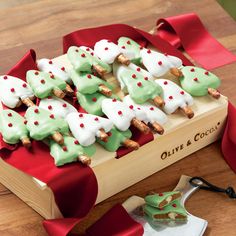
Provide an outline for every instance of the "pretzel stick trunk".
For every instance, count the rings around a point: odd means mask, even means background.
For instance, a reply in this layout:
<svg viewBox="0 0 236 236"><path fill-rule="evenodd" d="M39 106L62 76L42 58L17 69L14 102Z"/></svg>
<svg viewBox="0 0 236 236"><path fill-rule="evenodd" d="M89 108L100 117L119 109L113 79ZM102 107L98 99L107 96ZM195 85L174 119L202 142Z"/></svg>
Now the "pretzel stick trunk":
<svg viewBox="0 0 236 236"><path fill-rule="evenodd" d="M219 99L221 95L220 92L219 93L216 89L212 88L208 88L208 94L212 96L213 98L218 99Z"/></svg>
<svg viewBox="0 0 236 236"><path fill-rule="evenodd" d="M53 93L56 97L61 98L61 99L65 97L65 93L61 90L57 88L55 89L53 89Z"/></svg>
<svg viewBox="0 0 236 236"><path fill-rule="evenodd" d="M57 131L51 136L54 141L60 145L64 144L64 139L62 135L60 135L62 134Z"/></svg>
<svg viewBox="0 0 236 236"><path fill-rule="evenodd" d="M121 54L117 57L117 61L122 64L128 66L130 64L130 60L125 56L122 54Z"/></svg>
<svg viewBox="0 0 236 236"><path fill-rule="evenodd" d="M104 68L99 65L93 65L93 68L102 78L107 72Z"/></svg>
<svg viewBox="0 0 236 236"><path fill-rule="evenodd" d="M89 165L91 164L91 158L85 155L80 155L79 157L78 155L78 160L83 164L88 166Z"/></svg>
<svg viewBox="0 0 236 236"><path fill-rule="evenodd" d="M180 108L186 116L190 119L194 116L194 112L192 110L189 106L185 106L185 107Z"/></svg>
<svg viewBox="0 0 236 236"><path fill-rule="evenodd" d="M21 140L22 143L24 147L26 147L28 150L31 146L31 142L29 138L30 137L23 137Z"/></svg>
<svg viewBox="0 0 236 236"><path fill-rule="evenodd" d="M99 89L102 94L108 97L109 97L113 94L112 93L111 89L110 89L106 86L104 84L100 84L102 85L99 85Z"/></svg>
<svg viewBox="0 0 236 236"><path fill-rule="evenodd" d="M180 69L176 68L171 68L170 71L171 74L178 78L182 77L183 75L182 71Z"/></svg>
<svg viewBox="0 0 236 236"><path fill-rule="evenodd" d="M122 145L128 148L130 148L134 150L138 150L140 146L139 145L138 143L132 140L128 139L125 140L125 142L124 140L122 144L124 144Z"/></svg>
<svg viewBox="0 0 236 236"><path fill-rule="evenodd" d="M141 121L136 118L133 118L131 122L131 124L141 131L142 133L146 134L150 132L150 128Z"/></svg>
<svg viewBox="0 0 236 236"><path fill-rule="evenodd" d="M74 91L69 84L66 83L66 86L65 91L66 95L71 96L75 95L74 94Z"/></svg>
<svg viewBox="0 0 236 236"><path fill-rule="evenodd" d="M28 107L30 107L35 106L35 105L32 100L28 97L27 98L21 99L22 103L26 105Z"/></svg>
<svg viewBox="0 0 236 236"><path fill-rule="evenodd" d="M159 123L155 122L151 123L149 123L149 124L155 132L161 135L164 133L164 129Z"/></svg>
<svg viewBox="0 0 236 236"><path fill-rule="evenodd" d="M102 127L100 130L100 137L99 137L102 141L107 142L108 138L108 135Z"/></svg>
<svg viewBox="0 0 236 236"><path fill-rule="evenodd" d="M159 107L163 107L164 105L164 101L163 100L160 96L156 96L153 100L153 101L155 105L155 106Z"/></svg>

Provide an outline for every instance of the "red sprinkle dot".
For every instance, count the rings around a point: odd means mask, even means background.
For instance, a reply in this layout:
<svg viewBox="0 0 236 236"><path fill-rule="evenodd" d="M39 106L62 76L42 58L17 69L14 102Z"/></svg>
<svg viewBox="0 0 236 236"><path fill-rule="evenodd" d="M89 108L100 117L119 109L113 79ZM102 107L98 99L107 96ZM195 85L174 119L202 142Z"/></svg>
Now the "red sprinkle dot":
<svg viewBox="0 0 236 236"><path fill-rule="evenodd" d="M164 81L164 85L167 85L169 83L166 81Z"/></svg>
<svg viewBox="0 0 236 236"><path fill-rule="evenodd" d="M75 139L74 144L78 145L80 143L78 142L80 141L76 140Z"/></svg>
<svg viewBox="0 0 236 236"><path fill-rule="evenodd" d="M134 78L135 80L136 76L135 74L134 74L132 74L132 78Z"/></svg>
<svg viewBox="0 0 236 236"><path fill-rule="evenodd" d="M162 61L158 61L158 65L162 66L160 65L162 65Z"/></svg>
<svg viewBox="0 0 236 236"><path fill-rule="evenodd" d="M39 72L37 71L33 74L38 75L39 75Z"/></svg>
<svg viewBox="0 0 236 236"><path fill-rule="evenodd" d="M196 70L193 68L192 67L190 71L193 72Z"/></svg>
<svg viewBox="0 0 236 236"><path fill-rule="evenodd" d="M150 54L151 52L150 48L149 50L148 48L147 53Z"/></svg>
<svg viewBox="0 0 236 236"><path fill-rule="evenodd" d="M43 84L45 84L45 80L43 78L40 82Z"/></svg>
<svg viewBox="0 0 236 236"><path fill-rule="evenodd" d="M183 95L185 94L184 91L181 91L180 94Z"/></svg>
<svg viewBox="0 0 236 236"><path fill-rule="evenodd" d="M12 113L8 113L8 117L12 117Z"/></svg>
<svg viewBox="0 0 236 236"><path fill-rule="evenodd" d="M143 48L143 46L138 47L140 48L141 51Z"/></svg>
<svg viewBox="0 0 236 236"><path fill-rule="evenodd" d="M139 81L137 84L138 87L141 87L142 85L141 81L140 83Z"/></svg>
<svg viewBox="0 0 236 236"><path fill-rule="evenodd" d="M66 146L63 146L62 150L63 148L63 151L67 151L68 150Z"/></svg>
<svg viewBox="0 0 236 236"><path fill-rule="evenodd" d="M107 40L108 43L111 43L111 40Z"/></svg>
<svg viewBox="0 0 236 236"><path fill-rule="evenodd" d="M80 125L81 128L84 128L84 124L82 122Z"/></svg>
<svg viewBox="0 0 236 236"><path fill-rule="evenodd" d="M90 48L86 48L86 51L90 51Z"/></svg>
<svg viewBox="0 0 236 236"><path fill-rule="evenodd" d="M178 206L176 204L172 204L172 207L176 208Z"/></svg>
<svg viewBox="0 0 236 236"><path fill-rule="evenodd" d="M141 108L139 107L136 109L141 110Z"/></svg>
<svg viewBox="0 0 236 236"><path fill-rule="evenodd" d="M147 82L148 78L149 77L144 77L144 81L145 79Z"/></svg>
<svg viewBox="0 0 236 236"><path fill-rule="evenodd" d="M97 117L96 116L94 120L96 121L99 121L99 118Z"/></svg>
<svg viewBox="0 0 236 236"><path fill-rule="evenodd" d="M55 118L53 114L51 114L50 117L52 119L54 119Z"/></svg>
<svg viewBox="0 0 236 236"><path fill-rule="evenodd" d="M52 96L48 96L47 99L52 99Z"/></svg>
<svg viewBox="0 0 236 236"><path fill-rule="evenodd" d="M122 115L122 111L118 111L118 115Z"/></svg>
<svg viewBox="0 0 236 236"><path fill-rule="evenodd" d="M87 77L89 79L93 78L92 77L91 74L88 74Z"/></svg>
<svg viewBox="0 0 236 236"><path fill-rule="evenodd" d="M130 105L129 108L132 109L134 108L133 105Z"/></svg>
<svg viewBox="0 0 236 236"><path fill-rule="evenodd" d="M39 110L37 109L34 110L35 113L39 113Z"/></svg>
<svg viewBox="0 0 236 236"><path fill-rule="evenodd" d="M169 96L169 99L173 99L173 96Z"/></svg>
<svg viewBox="0 0 236 236"><path fill-rule="evenodd" d="M8 126L11 127L13 126L12 123L9 123Z"/></svg>
<svg viewBox="0 0 236 236"><path fill-rule="evenodd" d="M104 50L108 50L108 47L105 47Z"/></svg>
<svg viewBox="0 0 236 236"><path fill-rule="evenodd" d="M94 56L94 53L93 52L89 53L93 56Z"/></svg>
<svg viewBox="0 0 236 236"><path fill-rule="evenodd" d="M141 71L141 68L138 67L136 70L139 72Z"/></svg>
<svg viewBox="0 0 236 236"><path fill-rule="evenodd" d="M6 76L3 77L4 81L5 80L9 78Z"/></svg>
<svg viewBox="0 0 236 236"><path fill-rule="evenodd" d="M97 100L97 98L95 97L91 99L93 100L91 101L96 102Z"/></svg>
<svg viewBox="0 0 236 236"><path fill-rule="evenodd" d="M62 105L65 109L67 106L67 104L65 103Z"/></svg>
<svg viewBox="0 0 236 236"><path fill-rule="evenodd" d="M197 82L198 80L197 76L196 78L192 79Z"/></svg>
<svg viewBox="0 0 236 236"><path fill-rule="evenodd" d="M54 75L52 75L54 74L50 75L50 78L54 79Z"/></svg>
<svg viewBox="0 0 236 236"><path fill-rule="evenodd" d="M53 62L51 60L47 63L52 64L53 64Z"/></svg>
<svg viewBox="0 0 236 236"><path fill-rule="evenodd" d="M65 67L62 67L61 70L64 71L65 71Z"/></svg>
<svg viewBox="0 0 236 236"><path fill-rule="evenodd" d="M118 100L114 98L113 100L112 98L112 102L116 102Z"/></svg>
<svg viewBox="0 0 236 236"><path fill-rule="evenodd" d="M79 114L79 117L83 117L83 114Z"/></svg>
<svg viewBox="0 0 236 236"><path fill-rule="evenodd" d="M26 125L27 124L27 120L24 120L24 124Z"/></svg>
<svg viewBox="0 0 236 236"><path fill-rule="evenodd" d="M129 45L132 43L128 40L127 43Z"/></svg>
<svg viewBox="0 0 236 236"><path fill-rule="evenodd" d="M52 108L51 104L50 106L49 104L48 109L51 110Z"/></svg>
<svg viewBox="0 0 236 236"><path fill-rule="evenodd" d="M79 50L77 49L74 51L79 52Z"/></svg>
<svg viewBox="0 0 236 236"><path fill-rule="evenodd" d="M124 46L120 47L123 49L126 49L126 47Z"/></svg>
<svg viewBox="0 0 236 236"><path fill-rule="evenodd" d="M85 58L83 57L87 56L83 53L82 55L81 53L81 57Z"/></svg>
<svg viewBox="0 0 236 236"><path fill-rule="evenodd" d="M16 89L12 88L10 90L12 93L16 91L14 90Z"/></svg>
<svg viewBox="0 0 236 236"><path fill-rule="evenodd" d="M107 134L109 137L113 135L111 134L113 133L109 132Z"/></svg>
<svg viewBox="0 0 236 236"><path fill-rule="evenodd" d="M34 121L34 125L38 125L40 123L38 121Z"/></svg>
<svg viewBox="0 0 236 236"><path fill-rule="evenodd" d="M163 193L160 193L157 195L162 196L163 196Z"/></svg>
<svg viewBox="0 0 236 236"><path fill-rule="evenodd" d="M206 70L205 75L209 75L209 72L207 71Z"/></svg>
<svg viewBox="0 0 236 236"><path fill-rule="evenodd" d="M150 110L153 111L155 109L152 107L150 107Z"/></svg>
<svg viewBox="0 0 236 236"><path fill-rule="evenodd" d="M27 84L25 83L21 85L23 86L22 87L26 88L27 86Z"/></svg>
<svg viewBox="0 0 236 236"><path fill-rule="evenodd" d="M168 54L166 53L163 54L166 56L168 56Z"/></svg>

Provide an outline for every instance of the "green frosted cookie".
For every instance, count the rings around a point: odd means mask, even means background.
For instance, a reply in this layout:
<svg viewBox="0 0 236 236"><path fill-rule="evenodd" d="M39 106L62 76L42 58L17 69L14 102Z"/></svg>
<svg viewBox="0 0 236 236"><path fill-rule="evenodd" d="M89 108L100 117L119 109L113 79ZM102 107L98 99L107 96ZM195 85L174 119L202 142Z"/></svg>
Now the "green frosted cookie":
<svg viewBox="0 0 236 236"><path fill-rule="evenodd" d="M86 147L81 146L75 138L68 136L64 136L64 145L62 146L52 140L49 141L50 151L51 156L53 156L55 163L56 166L61 166L65 164L78 161L83 161L80 159L86 156L91 157L96 151L95 145L91 145Z"/></svg>
<svg viewBox="0 0 236 236"><path fill-rule="evenodd" d="M150 206L158 208L162 208L169 204L173 201L181 197L181 193L178 191L173 191L171 192L166 192L154 194L146 196L145 199L146 204L150 205Z"/></svg>
<svg viewBox="0 0 236 236"><path fill-rule="evenodd" d="M118 45L121 49L123 54L127 57L135 64L136 64L140 65L141 63L140 49L140 45L133 40L127 37L120 37L118 40Z"/></svg>
<svg viewBox="0 0 236 236"><path fill-rule="evenodd" d="M162 94L162 88L158 84L139 73L132 69L122 65L114 64L113 66L113 70L116 77L120 82L127 90L130 96L136 103L141 104L142 104L148 101L148 100L152 100L158 97Z"/></svg>
<svg viewBox="0 0 236 236"><path fill-rule="evenodd" d="M146 215L152 219L154 221L186 221L187 219L187 212L183 206L181 205L179 200L175 200L170 204L163 208L158 209L158 208L153 207L146 204L143 208L144 211Z"/></svg>
<svg viewBox="0 0 236 236"><path fill-rule="evenodd" d="M57 97L57 91L60 91L65 90L66 86L66 83L61 79L49 73L37 71L38 70L28 70L26 74L27 83L29 83L30 87L31 87L35 95L39 98L45 98L53 94L55 94Z"/></svg>
<svg viewBox="0 0 236 236"><path fill-rule="evenodd" d="M3 138L4 141L9 144L15 144L19 142L20 141L22 141L24 145L24 140L28 140L29 133L26 127L24 118L16 112L12 110L8 109L4 110L2 110L0 114L0 130L2 134Z"/></svg>
<svg viewBox="0 0 236 236"><path fill-rule="evenodd" d="M25 117L27 121L27 129L29 130L30 134L31 137L36 140L42 140L50 136L54 135L58 132L66 134L70 131L67 124L63 119L55 117L55 116L46 110L43 109L36 106L35 106L28 108L25 114Z"/></svg>
<svg viewBox="0 0 236 236"><path fill-rule="evenodd" d="M108 73L111 72L111 67L106 63L102 61L98 58L95 56L93 56L89 53L80 48L75 46L72 46L68 49L67 54L68 58L70 62L74 68L77 72L85 72L92 73L93 70L97 68L95 67L98 66L100 67Z"/></svg>
<svg viewBox="0 0 236 236"><path fill-rule="evenodd" d="M119 147L123 145L123 143L126 139L130 139L132 135L131 131L129 129L125 131L119 131L115 128L112 128L110 132L108 133L109 137L107 142L104 142L100 140L102 139L97 139L97 142L101 144L105 149L111 152L115 152Z"/></svg>
<svg viewBox="0 0 236 236"><path fill-rule="evenodd" d="M204 96L208 94L210 88L213 89L217 89L220 85L221 81L220 80L217 76L210 72L204 69L192 66L186 66L181 68L183 75L184 76L180 77L180 82L183 89L189 93L194 96Z"/></svg>
<svg viewBox="0 0 236 236"><path fill-rule="evenodd" d="M78 92L85 94L92 94L98 91L101 92L102 92L102 86L100 85L104 85L108 88L111 89L111 86L105 81L91 74L89 74L85 72L77 72L74 70L72 70L71 73L71 78L73 82L76 87Z"/></svg>

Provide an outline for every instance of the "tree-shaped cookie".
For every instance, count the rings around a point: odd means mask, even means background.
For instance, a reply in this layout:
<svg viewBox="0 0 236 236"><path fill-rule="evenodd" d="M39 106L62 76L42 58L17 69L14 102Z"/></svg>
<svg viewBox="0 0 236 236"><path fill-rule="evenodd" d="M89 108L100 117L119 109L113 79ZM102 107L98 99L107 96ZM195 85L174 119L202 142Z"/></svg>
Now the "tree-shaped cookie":
<svg viewBox="0 0 236 236"><path fill-rule="evenodd" d="M8 109L6 109L1 111L0 116L0 130L2 134L3 138L3 140L7 143L11 144L15 144L21 141L23 145L27 148L31 146L31 143L29 137L29 133L27 129L25 119L15 111Z"/></svg>
<svg viewBox="0 0 236 236"><path fill-rule="evenodd" d="M189 93L194 96L204 96L208 94L209 94L214 98L218 99L220 97L220 93L216 90L220 85L220 80L217 76L212 73L201 68L190 66L185 66L187 67L182 67L181 69L183 76L180 77L180 82L183 89Z"/></svg>
<svg viewBox="0 0 236 236"><path fill-rule="evenodd" d="M71 113L67 115L66 120L69 126L70 130L74 137L78 140L80 144L84 146L88 146L92 144L96 141L96 137L100 138L102 140L107 140L108 136L106 133L110 131L113 125L113 123L108 119L89 114L75 112L77 113Z"/></svg>
<svg viewBox="0 0 236 236"><path fill-rule="evenodd" d="M48 111L54 115L55 115L55 117L65 118L68 114L73 112L77 112L76 108L69 103L62 99L58 98L54 96L51 96L40 100L39 107Z"/></svg>
<svg viewBox="0 0 236 236"><path fill-rule="evenodd" d="M85 72L78 72L74 70L72 70L71 73L71 77L74 84L79 92L85 94L92 94L96 92L99 92L105 95L106 96L111 96L112 94L111 86L106 82L103 80L92 74L89 74Z"/></svg>
<svg viewBox="0 0 236 236"><path fill-rule="evenodd" d="M49 141L50 152L51 156L53 156L55 163L56 166L61 166L68 163L79 161L84 164L88 166L91 162L91 158L90 157L94 154L96 150L95 146L91 145L86 147L81 146L78 141L74 138L69 136L64 136L64 145L62 146L57 143L53 140Z"/></svg>
<svg viewBox="0 0 236 236"><path fill-rule="evenodd" d="M68 71L67 72L65 67L49 59L44 58L37 61L37 65L39 70L45 72L49 73L53 76L58 78L64 81L66 84L65 90L66 94L71 95L73 95L74 91L72 89L69 84L73 84L72 83L69 72Z"/></svg>
<svg viewBox="0 0 236 236"><path fill-rule="evenodd" d="M153 76L158 77L165 75L169 71L173 74L178 77L182 75L181 71L178 68L182 66L182 60L176 57L163 54L149 49L143 48L140 53L142 60L143 64L146 68Z"/></svg>
<svg viewBox="0 0 236 236"><path fill-rule="evenodd" d="M4 76L0 76L0 99L4 105L5 105L10 108L13 108L18 107L23 103L29 107L29 106L33 106L35 104L31 101L34 99L34 95L32 90L28 84L24 81L16 77L11 76L7 75L2 75Z"/></svg>
<svg viewBox="0 0 236 236"><path fill-rule="evenodd" d="M56 142L62 145L64 141L62 136L61 133L67 133L68 131L68 126L66 122L63 119L55 117L54 115L46 110L43 109L36 106L35 106L28 108L25 114L25 117L27 121L27 129L29 130L30 134L31 137L36 140L42 140L48 137L52 137L52 139Z"/></svg>
<svg viewBox="0 0 236 236"><path fill-rule="evenodd" d="M158 79L154 81L163 88L163 92L162 97L163 97L165 104L163 108L163 109L167 114L171 114L175 112L177 109L181 109L188 118L192 118L194 115L194 113L190 107L193 103L193 99L191 95L189 94L176 84L173 82L169 80L162 79Z"/></svg>
<svg viewBox="0 0 236 236"><path fill-rule="evenodd" d="M97 139L97 142L101 144L105 149L111 152L116 152L119 147L124 146L128 148L132 148L132 149L136 150L139 148L139 144L136 142L130 139L132 135L131 131L129 129L125 131L119 131L115 128L113 127L108 134L109 136L108 140L105 142L99 139Z"/></svg>
<svg viewBox="0 0 236 236"><path fill-rule="evenodd" d="M38 70L28 70L26 76L27 82L28 82L34 93L37 97L42 99L43 98L47 97L53 94L58 97L63 98L65 95L63 91L66 87L66 83L62 80L58 78L57 78L49 73L37 71Z"/></svg>
<svg viewBox="0 0 236 236"><path fill-rule="evenodd" d="M121 85L123 84L124 89L126 88L130 96L136 103L141 104L146 102L150 100L154 100L153 101L156 106L163 106L163 101L161 97L160 96L162 92L162 88L157 84L153 81L148 79L148 77L145 77L140 73L132 69L125 66L114 63L113 68L113 72L115 76L121 83Z"/></svg>
<svg viewBox="0 0 236 236"><path fill-rule="evenodd" d="M130 60L123 54L121 49L114 43L109 40L103 39L99 41L94 45L94 52L96 56L97 56L103 61L108 64L112 64L116 60L120 63L125 65L129 65L130 64Z"/></svg>
<svg viewBox="0 0 236 236"><path fill-rule="evenodd" d="M76 71L81 72L86 72L91 73L94 71L96 71L99 75L103 76L107 73L111 72L111 67L106 63L101 60L95 56L92 55L87 51L75 46L72 46L68 49L67 54L68 58L70 62Z"/></svg>
<svg viewBox="0 0 236 236"><path fill-rule="evenodd" d="M127 37L120 37L118 40L118 45L125 56L129 58L134 64L140 65L141 63L140 48L143 48L140 45L133 40Z"/></svg>
<svg viewBox="0 0 236 236"><path fill-rule="evenodd" d="M164 132L164 128L161 126L167 122L167 117L165 113L156 107L149 103L139 104L135 103L128 94L127 96L124 97L123 102L127 104L130 108L134 110L135 113L137 118L139 119L144 117L143 113L145 113L145 119L143 119L143 122L150 126L154 131L160 134L163 134Z"/></svg>
<svg viewBox="0 0 236 236"><path fill-rule="evenodd" d="M130 126L132 124L142 132L145 133L151 132L150 131L149 127L145 125L145 124L141 121L145 119L145 113L144 116L140 121L136 116L135 113L132 108L129 107L129 106L122 102L117 100L118 99L111 99L107 98L102 101L102 110L105 115L111 120L116 127L117 128L122 131L126 131Z"/></svg>

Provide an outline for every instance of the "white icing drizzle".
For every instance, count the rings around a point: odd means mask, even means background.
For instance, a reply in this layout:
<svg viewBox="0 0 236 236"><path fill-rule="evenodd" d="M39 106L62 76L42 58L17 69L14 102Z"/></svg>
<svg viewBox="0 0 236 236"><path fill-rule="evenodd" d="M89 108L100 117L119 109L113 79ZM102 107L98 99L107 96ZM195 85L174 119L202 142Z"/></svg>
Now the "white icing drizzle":
<svg viewBox="0 0 236 236"><path fill-rule="evenodd" d="M64 100L54 96L40 100L39 107L44 109L55 115L56 117L65 118L66 118L67 115L73 112L77 112L76 108Z"/></svg>
<svg viewBox="0 0 236 236"><path fill-rule="evenodd" d="M163 79L158 79L154 81L159 84L163 89L163 92L162 97L165 103L163 110L168 114L170 114L176 111L179 107L181 108L185 107L189 105L190 107L193 103L193 99L192 96L185 91L183 89L173 82L169 80Z"/></svg>
<svg viewBox="0 0 236 236"><path fill-rule="evenodd" d="M34 96L33 92L28 84L24 81L16 77L11 76L7 75L2 75L4 76L0 76L0 99L2 102L4 104L10 108L15 108L21 99L27 98L31 98L31 100Z"/></svg>
<svg viewBox="0 0 236 236"><path fill-rule="evenodd" d="M140 104L136 104L131 98L128 94L127 96L124 97L123 102L127 104L129 106L133 106L133 111L134 109L137 118L140 119L140 118L139 114L144 113L145 113L145 119L142 119L146 124L151 123L157 122L157 123L162 125L166 123L168 119L165 113L158 108L153 105L152 105L149 103Z"/></svg>
<svg viewBox="0 0 236 236"><path fill-rule="evenodd" d="M181 59L178 58L173 56L165 55L163 54L149 49L143 48L140 52L142 59L144 65L151 74L156 77L159 77L166 74L170 69L171 68L175 67L179 67L183 64L182 63Z"/></svg>
<svg viewBox="0 0 236 236"><path fill-rule="evenodd" d="M117 45L110 41L105 39L104 39L97 42L96 43L94 47L94 51L95 53L100 59L108 64L112 64L115 60L118 55L121 54L121 50L119 49L118 45Z"/></svg>
<svg viewBox="0 0 236 236"><path fill-rule="evenodd" d="M80 144L84 146L88 146L92 144L96 141L96 137L100 137L100 129L104 129L106 131L104 132L109 132L114 124L108 119L89 114L83 113L74 112L67 115L66 120L73 135L79 142Z"/></svg>
<svg viewBox="0 0 236 236"><path fill-rule="evenodd" d="M51 72L52 74L66 82L71 84L72 83L69 72L67 72L65 67L64 66L59 64L58 62L56 63L53 61L49 59L44 58L37 61L37 66L40 71L47 72L47 73Z"/></svg>
<svg viewBox="0 0 236 236"><path fill-rule="evenodd" d="M115 99L107 99L109 98L102 100L102 110L105 115L110 119L119 130L124 131L125 131L130 127L132 119L135 118L135 112L131 109L124 103Z"/></svg>

